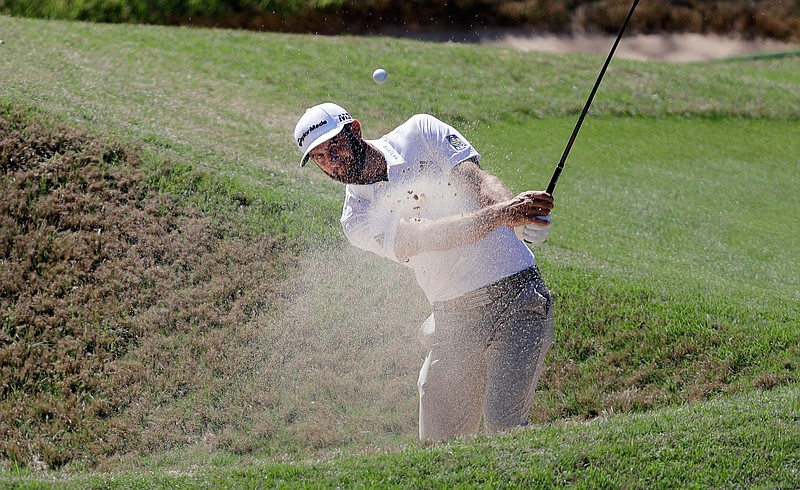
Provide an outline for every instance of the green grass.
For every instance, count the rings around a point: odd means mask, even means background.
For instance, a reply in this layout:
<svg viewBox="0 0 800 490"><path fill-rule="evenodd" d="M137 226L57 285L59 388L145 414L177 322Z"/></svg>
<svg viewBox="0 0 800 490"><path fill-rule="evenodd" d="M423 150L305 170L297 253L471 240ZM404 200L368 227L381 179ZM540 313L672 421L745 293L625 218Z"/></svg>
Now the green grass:
<svg viewBox="0 0 800 490"><path fill-rule="evenodd" d="M800 478L800 435L798 389L794 386L763 393L759 392L633 416L600 418L586 423L571 422L542 425L526 430L454 441L445 444L365 455L352 454L299 463L266 463L232 458L208 458L204 464L172 470L156 468L148 472L127 472L99 475L54 475L52 479L31 483L24 472L8 480L26 488L424 488L474 487L479 488L737 488L794 488Z"/></svg>
<svg viewBox="0 0 800 490"><path fill-rule="evenodd" d="M151 455L136 447L105 466L121 473L32 472L5 464L2 479L25 486L123 487L394 486L548 486L668 488L796 487L800 481L797 440L800 276L798 227L800 72L795 55L681 65L614 60L570 156L558 187L553 233L536 255L558 300L557 336L536 402L532 429L511 434L421 448L414 440L416 351L408 348L418 318L406 321L407 310L425 309L418 297L345 283L353 270L403 285L407 279L363 256L324 254L298 271L302 292L286 315L301 312L312 320L260 319L252 328L262 334L263 355L253 367L275 376L276 396L260 407L274 426L263 436L249 434L247 418L221 429L235 443L211 449L197 441L170 449L156 445ZM68 124L127 141L144 153L150 185L242 226L252 237L265 233L308 248L342 239L337 225L342 190L313 168L300 169L290 134L303 108L324 100L340 102L363 123L368 137L377 137L417 112L430 112L456 125L484 154L484 165L516 190L545 187L603 60L597 56L540 54L477 46L442 45L377 38L299 36L220 30L50 22L0 17L0 105L23 108L45 121ZM219 422L229 408L223 396L209 401L201 390L167 415L196 413ZM377 65L388 69L389 82L376 86L368 76ZM353 309L321 310L315 301L350 303ZM257 383L262 372L244 370L244 382ZM358 364L362 344L372 346L368 361ZM229 203L248 202L245 213Z"/></svg>
<svg viewBox="0 0 800 490"><path fill-rule="evenodd" d="M800 200L792 170L797 168L800 139L787 136L800 133L800 123L792 121L725 119L666 118L590 118L582 128L557 187L556 232L549 243L570 250L579 250L612 266L676 282L741 296L771 297L793 303L800 299L800 281L794 261L799 249L794 237L785 230L800 227ZM500 149L515 148L514 154L506 158L491 148L486 165L519 187L544 187L571 131L572 120L531 121L519 126L497 125L478 131L478 141Z"/></svg>

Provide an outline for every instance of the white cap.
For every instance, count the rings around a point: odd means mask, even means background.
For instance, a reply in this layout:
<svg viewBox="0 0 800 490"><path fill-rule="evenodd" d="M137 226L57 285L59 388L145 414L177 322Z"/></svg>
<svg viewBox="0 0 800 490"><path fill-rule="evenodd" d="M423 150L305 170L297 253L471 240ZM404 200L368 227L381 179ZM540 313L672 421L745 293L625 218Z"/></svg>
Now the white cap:
<svg viewBox="0 0 800 490"><path fill-rule="evenodd" d="M300 163L303 167L309 158L309 154L312 149L339 134L345 125L353 122L352 116L339 105L332 103L323 103L308 109L298 122L294 132L295 142L303 155Z"/></svg>

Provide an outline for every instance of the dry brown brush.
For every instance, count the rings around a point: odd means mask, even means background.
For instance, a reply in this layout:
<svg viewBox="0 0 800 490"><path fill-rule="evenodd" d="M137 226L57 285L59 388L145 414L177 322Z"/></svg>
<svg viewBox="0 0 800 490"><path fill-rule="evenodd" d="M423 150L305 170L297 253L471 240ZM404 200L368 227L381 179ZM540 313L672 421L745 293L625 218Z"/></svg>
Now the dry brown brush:
<svg viewBox="0 0 800 490"><path fill-rule="evenodd" d="M224 9L209 16L195 15L190 20L173 19L173 22L264 30L332 34L355 34L381 32L387 28L412 32L419 30L464 30L472 32L487 28L523 28L541 32L561 33L598 32L616 34L631 6L631 0L574 0L570 1L524 0L507 1L489 0L425 0L371 0L365 1L336 0L328 2L285 2L293 8L262 11L232 2ZM748 38L764 38L800 42L800 4L790 0L726 0L710 2L702 0L648 0L640 3L628 29L628 33L710 33Z"/></svg>
<svg viewBox="0 0 800 490"><path fill-rule="evenodd" d="M0 3L0 13L36 17L103 22L121 22L176 25L185 24L287 32L333 34L359 34L380 32L384 30L415 32L419 30L476 32L484 28L522 28L551 33L571 33L583 31L616 33L631 4L631 0L577 0L559 1L537 0L292 0L275 1L221 0L198 2L183 0L75 0L68 2L53 0L8 0ZM760 37L800 42L800 4L794 0L647 0L639 4L628 33L714 33L749 38Z"/></svg>
<svg viewBox="0 0 800 490"><path fill-rule="evenodd" d="M720 34L746 38L764 38L800 42L800 6L797 2L785 0L735 0L708 2L701 0L648 0L639 3L631 23L630 31L641 33L665 33L682 32L706 34ZM592 2L579 2L571 18L570 27L572 31L598 31L615 34L630 9L631 0L599 0Z"/></svg>
<svg viewBox="0 0 800 490"><path fill-rule="evenodd" d="M120 451L131 450L149 436L163 446L165 440L181 440L174 415L157 409L203 386L213 394L243 363L224 359L230 344L246 343L251 333L237 327L269 309L285 257L277 243L268 237L243 240L232 227L152 190L137 154L119 144L110 143L64 128L47 128L31 122L28 116L8 110L0 111L0 383L0 462L55 469L76 460L94 462Z"/></svg>

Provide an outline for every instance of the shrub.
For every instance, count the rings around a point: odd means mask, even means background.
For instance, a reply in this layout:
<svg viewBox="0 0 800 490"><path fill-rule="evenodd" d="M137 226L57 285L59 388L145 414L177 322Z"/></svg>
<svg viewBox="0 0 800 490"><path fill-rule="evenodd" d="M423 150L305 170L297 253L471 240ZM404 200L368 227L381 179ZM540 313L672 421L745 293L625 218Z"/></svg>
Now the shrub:
<svg viewBox="0 0 800 490"><path fill-rule="evenodd" d="M179 25L184 24L293 32L308 32L329 34L378 32L385 27L400 27L412 31L419 28L476 30L485 27L523 27L552 32L590 31L616 33L631 4L631 0L574 0L566 2L551 2L543 0L436 0L432 1L412 0L214 0L202 2L194 0L78 0L64 1L0 0L0 13L25 16L103 22L126 22ZM789 41L800 41L800 7L797 2L778 0L727 0L712 2L697 0L649 0L641 3L629 29L631 33L684 32L729 34L747 37L766 37Z"/></svg>

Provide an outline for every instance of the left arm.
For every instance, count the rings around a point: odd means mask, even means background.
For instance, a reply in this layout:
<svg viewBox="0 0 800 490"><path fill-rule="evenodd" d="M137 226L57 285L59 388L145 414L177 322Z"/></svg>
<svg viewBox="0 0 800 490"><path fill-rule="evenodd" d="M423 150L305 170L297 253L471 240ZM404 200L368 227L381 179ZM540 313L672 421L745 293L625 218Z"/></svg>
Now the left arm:
<svg viewBox="0 0 800 490"><path fill-rule="evenodd" d="M550 213L553 207L553 197L542 191L527 191L515 197L498 178L484 171L473 160L466 160L454 168L453 174L474 191L482 207L475 211L436 220L403 220L398 224L394 252L400 260L425 252L446 250L478 241L499 227L506 226L512 229L530 223L538 223L544 226L548 223L535 219L539 216L545 216Z"/></svg>
<svg viewBox="0 0 800 490"><path fill-rule="evenodd" d="M456 166L453 170L454 176L474 192L481 206L487 206L511 199L513 196L512 192L507 188L499 178L481 169L477 163L476 159L469 159Z"/></svg>

